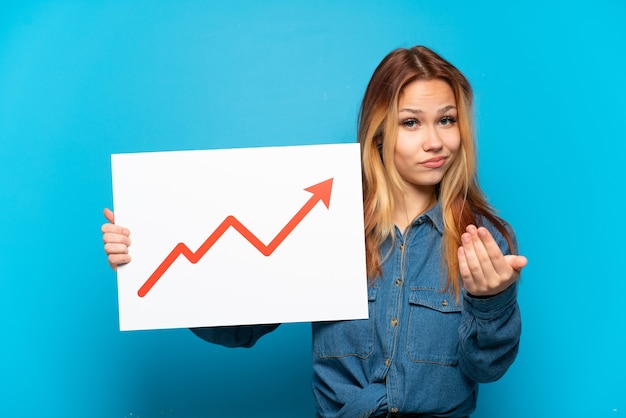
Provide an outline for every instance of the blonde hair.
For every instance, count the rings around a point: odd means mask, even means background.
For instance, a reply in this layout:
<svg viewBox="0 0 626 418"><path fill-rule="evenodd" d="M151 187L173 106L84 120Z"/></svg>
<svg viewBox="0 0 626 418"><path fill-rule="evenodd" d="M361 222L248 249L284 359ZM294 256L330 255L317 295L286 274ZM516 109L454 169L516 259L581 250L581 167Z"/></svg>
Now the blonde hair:
<svg viewBox="0 0 626 418"><path fill-rule="evenodd" d="M413 81L439 79L448 83L455 95L461 143L458 153L435 192L442 207L444 227L442 246L443 271L446 277L445 288L457 296L461 293L457 249L461 244L460 238L468 224L477 224L480 215L493 223L506 238L513 250L511 237L489 204L477 181L477 159L472 108L473 94L470 84L459 70L433 51L423 46L416 46L408 49L404 48L394 50L383 59L376 69L366 89L359 113L358 126L358 138L362 153L365 235L368 279L374 280L382 273L380 247L389 238L393 239L394 224L392 218L395 202L394 197L402 188L401 178L395 166L393 156L398 127L398 102L403 89Z"/></svg>

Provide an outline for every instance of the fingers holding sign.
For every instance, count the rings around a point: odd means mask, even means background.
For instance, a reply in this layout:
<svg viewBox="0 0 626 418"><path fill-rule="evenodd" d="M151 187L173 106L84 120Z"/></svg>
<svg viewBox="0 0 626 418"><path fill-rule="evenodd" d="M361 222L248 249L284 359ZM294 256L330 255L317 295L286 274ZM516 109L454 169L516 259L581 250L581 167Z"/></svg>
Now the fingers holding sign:
<svg viewBox="0 0 626 418"><path fill-rule="evenodd" d="M104 250L107 255L109 264L113 270L117 270L117 265L125 264L131 261L131 258L129 254L129 247L131 243L130 236L130 231L126 228L119 226L114 223L114 215L112 211L108 209L104 209L104 215L108 223L103 224L101 228L104 245Z"/></svg>
<svg viewBox="0 0 626 418"><path fill-rule="evenodd" d="M459 268L464 287L472 296L486 297L495 295L505 290L519 278L521 269L528 263L525 256L504 255L493 237L486 228L469 225L461 237L462 245L458 250Z"/></svg>

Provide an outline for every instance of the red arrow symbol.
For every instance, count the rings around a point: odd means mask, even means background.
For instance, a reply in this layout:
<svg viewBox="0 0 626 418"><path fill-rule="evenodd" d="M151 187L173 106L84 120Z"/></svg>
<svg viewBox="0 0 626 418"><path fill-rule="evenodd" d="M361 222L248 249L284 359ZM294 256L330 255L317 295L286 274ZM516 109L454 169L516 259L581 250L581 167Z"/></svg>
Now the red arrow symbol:
<svg viewBox="0 0 626 418"><path fill-rule="evenodd" d="M177 244L174 248L147 280L138 291L139 297L144 297L181 254L194 264L197 263L219 239L226 231L229 227L233 227L237 231L260 252L266 256L271 255L276 249L305 217L320 200L328 209L329 207L333 178L327 180L304 189L313 195L295 215L281 230L267 246L236 218L231 215L227 216L222 222L198 249L196 252L191 251L183 242Z"/></svg>

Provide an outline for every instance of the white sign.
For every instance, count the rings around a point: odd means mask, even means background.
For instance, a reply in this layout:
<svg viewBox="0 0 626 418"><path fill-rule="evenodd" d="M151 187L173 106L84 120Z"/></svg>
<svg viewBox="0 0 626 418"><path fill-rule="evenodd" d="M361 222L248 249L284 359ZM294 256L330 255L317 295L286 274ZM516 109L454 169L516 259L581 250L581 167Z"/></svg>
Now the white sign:
<svg viewBox="0 0 626 418"><path fill-rule="evenodd" d="M360 157L359 144L322 145L121 154L112 155L113 192L116 223L130 229L132 262L118 268L118 285L120 330L130 330L361 319L368 316Z"/></svg>

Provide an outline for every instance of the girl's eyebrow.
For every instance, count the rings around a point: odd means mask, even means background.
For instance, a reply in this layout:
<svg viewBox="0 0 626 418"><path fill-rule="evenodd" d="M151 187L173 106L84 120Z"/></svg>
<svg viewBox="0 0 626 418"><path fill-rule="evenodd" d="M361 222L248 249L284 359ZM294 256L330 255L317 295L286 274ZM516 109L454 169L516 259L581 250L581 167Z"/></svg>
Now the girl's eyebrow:
<svg viewBox="0 0 626 418"><path fill-rule="evenodd" d="M404 112L408 112L416 115L419 114L424 113L423 110L419 109L405 108L399 109L399 113ZM457 110L456 106L452 105L447 105L440 109L439 109L437 113L441 115L453 109Z"/></svg>
<svg viewBox="0 0 626 418"><path fill-rule="evenodd" d="M424 111L417 109L404 108L399 110L399 113L404 112L408 112L413 114L417 114L424 113L422 112Z"/></svg>
<svg viewBox="0 0 626 418"><path fill-rule="evenodd" d="M456 106L452 105L449 105L444 107L438 111L439 114L443 114L449 111L450 110L454 109L455 110L457 109Z"/></svg>

